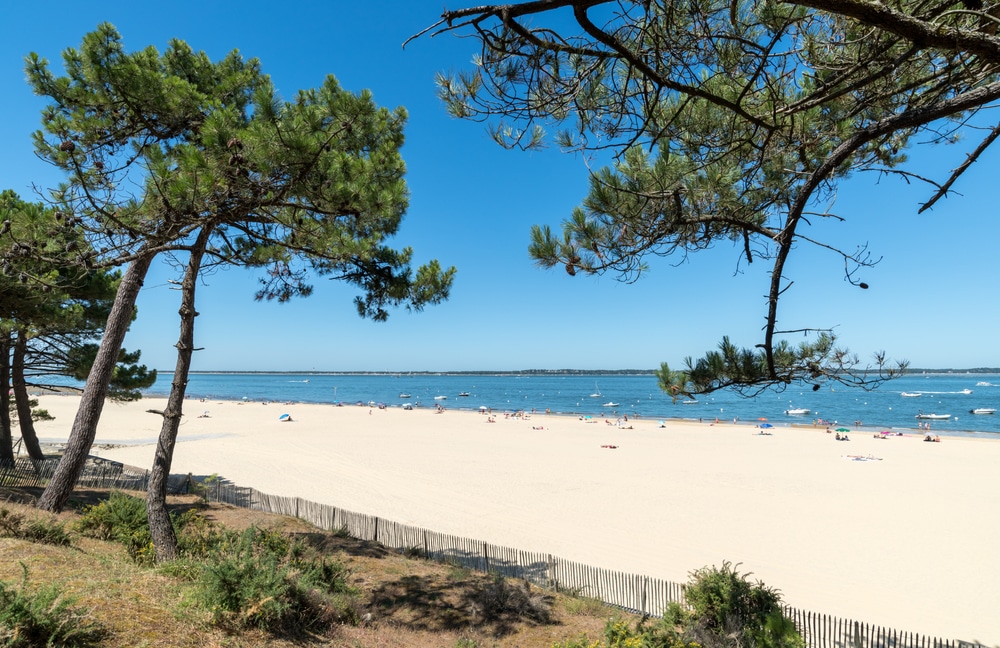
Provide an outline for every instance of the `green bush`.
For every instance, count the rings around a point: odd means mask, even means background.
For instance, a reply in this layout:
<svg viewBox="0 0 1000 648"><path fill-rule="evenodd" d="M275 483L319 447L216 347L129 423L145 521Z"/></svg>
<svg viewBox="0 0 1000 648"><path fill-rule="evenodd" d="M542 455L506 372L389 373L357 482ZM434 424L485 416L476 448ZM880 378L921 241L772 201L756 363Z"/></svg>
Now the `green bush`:
<svg viewBox="0 0 1000 648"><path fill-rule="evenodd" d="M97 645L104 635L103 629L89 618L87 613L73 606L73 600L63 595L57 586L50 584L32 593L27 590L28 572L27 568L22 562L23 576L21 587L14 589L7 583L0 582L0 645L9 648L32 648L38 646L59 646L67 648L78 648Z"/></svg>
<svg viewBox="0 0 1000 648"><path fill-rule="evenodd" d="M149 528L145 500L119 492L112 492L109 498L97 504L84 507L74 527L79 533L102 540L119 542L125 546L130 557L138 564L149 566L156 562L156 554ZM178 548L182 556L186 553L199 556L205 555L224 539L225 535L220 533L196 511L189 510L179 514L171 513L170 518L178 539Z"/></svg>
<svg viewBox="0 0 1000 648"><path fill-rule="evenodd" d="M349 572L345 566L322 556L306 557L310 553L302 544L289 542L288 538L277 532L252 527L240 533L227 533L208 558L198 581L200 603L210 611L212 622L223 627L240 628L252 627L273 632L324 629L336 622L356 623L361 613L355 590L348 583Z"/></svg>
<svg viewBox="0 0 1000 648"><path fill-rule="evenodd" d="M204 606L210 610L213 624L236 628L252 627L273 630L285 625L292 610L293 590L287 578L287 568L282 567L274 555L256 555L252 552L239 551L233 554L219 557L204 568L200 582L200 599Z"/></svg>
<svg viewBox="0 0 1000 648"><path fill-rule="evenodd" d="M0 507L0 536L17 538L37 543L59 546L71 546L71 539L65 528L65 526L54 519L35 518L28 520L25 515Z"/></svg>
<svg viewBox="0 0 1000 648"><path fill-rule="evenodd" d="M361 612L357 594L348 584L349 571L342 564L332 561L277 531L252 527L240 532L226 530L212 524L193 509L170 517L178 538L179 560L159 568L164 572L196 583L196 603L208 611L214 624L234 629L255 628L274 632L321 628L335 622L357 622ZM101 539L119 542L125 545L131 557L139 564L152 565L156 560L143 500L114 492L109 499L84 509L76 527L82 533Z"/></svg>
<svg viewBox="0 0 1000 648"><path fill-rule="evenodd" d="M723 562L721 568L707 567L692 572L691 579L685 588L685 599L689 608L684 608L675 603L670 604L664 614L661 626L667 635L697 642L705 646L757 646L761 648L800 648L805 644L794 624L782 614L780 592L758 581L750 582L750 573L742 574L730 562Z"/></svg>
<svg viewBox="0 0 1000 648"><path fill-rule="evenodd" d="M149 533L145 502L141 499L117 491L111 493L109 498L97 504L84 506L75 528L82 534L102 540L122 541L137 535Z"/></svg>

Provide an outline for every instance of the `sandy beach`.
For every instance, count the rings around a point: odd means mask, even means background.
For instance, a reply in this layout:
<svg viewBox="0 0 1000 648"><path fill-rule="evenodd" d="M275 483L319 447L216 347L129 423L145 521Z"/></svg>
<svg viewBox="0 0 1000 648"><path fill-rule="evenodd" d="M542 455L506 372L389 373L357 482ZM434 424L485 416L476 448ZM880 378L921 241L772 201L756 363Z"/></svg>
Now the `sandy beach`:
<svg viewBox="0 0 1000 648"><path fill-rule="evenodd" d="M781 591L786 602L795 607L911 632L1000 646L1000 552L996 546L1000 533L1000 441L953 438L927 444L918 436L873 437L871 433L852 433L848 442L838 442L822 428L775 426L766 436L752 425L668 422L661 429L656 420L617 421L536 414L521 419L463 411L292 404L188 400L171 472L216 475L267 493L300 497L437 531L555 555L587 564L684 582L690 570L727 560ZM105 406L93 454L147 469L162 418L145 410L163 408L165 401L148 398L136 403ZM36 424L43 442L65 442L79 401L77 396L43 395L39 401L57 420Z"/></svg>

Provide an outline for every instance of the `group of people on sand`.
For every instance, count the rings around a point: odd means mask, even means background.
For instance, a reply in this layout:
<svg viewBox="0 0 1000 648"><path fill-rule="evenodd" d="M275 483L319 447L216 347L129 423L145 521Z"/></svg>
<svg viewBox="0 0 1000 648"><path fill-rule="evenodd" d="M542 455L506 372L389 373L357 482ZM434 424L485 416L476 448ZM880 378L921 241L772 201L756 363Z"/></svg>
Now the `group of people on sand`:
<svg viewBox="0 0 1000 648"><path fill-rule="evenodd" d="M923 441L928 442L939 442L941 441L940 436L936 435L927 434L923 440Z"/></svg>

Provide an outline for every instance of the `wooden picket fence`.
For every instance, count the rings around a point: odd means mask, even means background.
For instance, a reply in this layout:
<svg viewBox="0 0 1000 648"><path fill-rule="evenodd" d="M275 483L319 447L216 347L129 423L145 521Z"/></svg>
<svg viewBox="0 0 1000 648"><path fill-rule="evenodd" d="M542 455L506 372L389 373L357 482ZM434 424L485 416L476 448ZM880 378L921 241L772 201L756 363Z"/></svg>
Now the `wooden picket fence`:
<svg viewBox="0 0 1000 648"><path fill-rule="evenodd" d="M171 492L183 492L194 486L208 500L259 511L299 518L325 530L345 533L357 539L374 542L392 550L485 573L494 573L528 582L540 587L588 597L636 614L659 618L670 602L684 603L684 586L670 581L594 567L562 559L549 554L512 549L477 540L435 532L299 498L271 495L221 479L195 485L189 477L171 476ZM987 648L979 644L931 637L805 611L785 605L784 612L802 635L808 648ZM148 484L148 471L91 457L77 486L144 491ZM19 458L13 465L0 465L0 487L42 486L53 472L58 460L39 462Z"/></svg>

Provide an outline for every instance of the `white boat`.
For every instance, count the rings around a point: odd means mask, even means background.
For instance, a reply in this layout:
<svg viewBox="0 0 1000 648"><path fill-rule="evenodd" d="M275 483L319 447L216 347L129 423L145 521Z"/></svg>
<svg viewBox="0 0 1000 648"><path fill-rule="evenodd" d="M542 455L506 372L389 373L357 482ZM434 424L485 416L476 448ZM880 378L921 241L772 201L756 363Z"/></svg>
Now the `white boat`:
<svg viewBox="0 0 1000 648"><path fill-rule="evenodd" d="M412 398L411 397L411 395L409 393L401 392L398 397L402 399Z"/></svg>
<svg viewBox="0 0 1000 648"><path fill-rule="evenodd" d="M792 408L794 409L789 409L784 412L787 415L806 415L810 414L811 410L804 408Z"/></svg>
<svg viewBox="0 0 1000 648"><path fill-rule="evenodd" d="M621 404L613 402L609 401L609 402L602 404L602 407L617 407Z"/></svg>
<svg viewBox="0 0 1000 648"><path fill-rule="evenodd" d="M466 397L470 396L470 393L468 392L461 392L457 395L460 397Z"/></svg>
<svg viewBox="0 0 1000 648"><path fill-rule="evenodd" d="M951 414L926 414L921 412L917 414L915 418L919 419L932 420L946 420L951 418Z"/></svg>
<svg viewBox="0 0 1000 648"><path fill-rule="evenodd" d="M970 410L970 414L994 414L997 410L994 408L977 408Z"/></svg>
<svg viewBox="0 0 1000 648"><path fill-rule="evenodd" d="M592 398L598 398L602 396L602 394L600 391L599 387L596 382L595 385L595 393L590 394L591 399Z"/></svg>
<svg viewBox="0 0 1000 648"><path fill-rule="evenodd" d="M434 397L434 400L446 400L447 398L447 396L441 395Z"/></svg>
<svg viewBox="0 0 1000 648"><path fill-rule="evenodd" d="M910 398L915 397L919 397L923 394L915 392L901 392L901 396L904 397L908 397Z"/></svg>
<svg viewBox="0 0 1000 648"><path fill-rule="evenodd" d="M692 405L697 404L700 402L696 400L685 400L681 402L683 403L682 404L688 405Z"/></svg>

